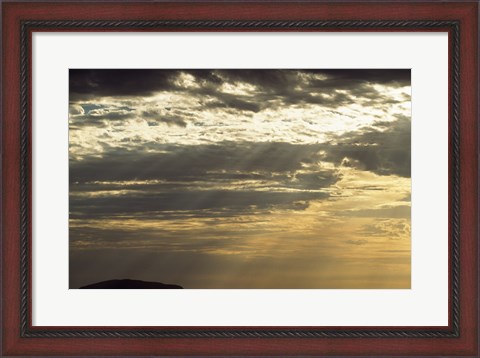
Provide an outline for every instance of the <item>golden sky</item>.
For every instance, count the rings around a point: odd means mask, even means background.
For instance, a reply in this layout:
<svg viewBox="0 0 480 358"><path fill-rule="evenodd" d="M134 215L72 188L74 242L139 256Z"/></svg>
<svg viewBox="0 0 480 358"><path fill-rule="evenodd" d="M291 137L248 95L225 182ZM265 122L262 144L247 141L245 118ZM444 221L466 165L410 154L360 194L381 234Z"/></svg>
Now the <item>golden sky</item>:
<svg viewBox="0 0 480 358"><path fill-rule="evenodd" d="M191 288L410 288L410 137L411 133L410 70L224 70L70 70L70 287L74 288L105 280L126 278L175 284Z"/></svg>

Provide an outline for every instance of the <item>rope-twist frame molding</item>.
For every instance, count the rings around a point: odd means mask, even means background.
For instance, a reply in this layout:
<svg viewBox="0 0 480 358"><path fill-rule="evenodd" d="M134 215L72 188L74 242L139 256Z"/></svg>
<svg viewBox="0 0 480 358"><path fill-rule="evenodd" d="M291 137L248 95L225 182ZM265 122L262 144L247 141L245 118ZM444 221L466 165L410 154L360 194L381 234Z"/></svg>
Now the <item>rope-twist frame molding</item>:
<svg viewBox="0 0 480 358"><path fill-rule="evenodd" d="M20 87L21 104L20 119L20 209L21 213L20 222L21 268L20 273L21 291L20 328L21 336L27 338L224 338L449 338L458 337L460 316L459 297L460 256L459 251L460 238L459 224L460 140L459 136L460 110L459 98L460 84L460 71L459 22L454 20L307 20L120 20L26 20L21 22ZM31 217L29 210L29 151L29 127L31 119L29 115L29 81L31 77L29 48L31 39L29 34L36 29L78 29L125 30L158 29L159 31L173 29L214 29L226 31L230 29L267 30L283 30L308 29L312 30L331 29L379 29L383 30L422 29L449 29L452 44L450 77L452 97L450 105L452 125L450 134L452 146L451 199L451 244L450 253L451 285L450 289L451 305L450 317L452 323L451 330L411 329L354 329L336 330L323 327L313 328L259 329L234 329L222 330L214 327L191 330L156 328L146 330L142 329L68 329L37 329L29 327L30 318L29 303L31 296L29 289L29 260L31 259L29 249L30 234L28 229Z"/></svg>

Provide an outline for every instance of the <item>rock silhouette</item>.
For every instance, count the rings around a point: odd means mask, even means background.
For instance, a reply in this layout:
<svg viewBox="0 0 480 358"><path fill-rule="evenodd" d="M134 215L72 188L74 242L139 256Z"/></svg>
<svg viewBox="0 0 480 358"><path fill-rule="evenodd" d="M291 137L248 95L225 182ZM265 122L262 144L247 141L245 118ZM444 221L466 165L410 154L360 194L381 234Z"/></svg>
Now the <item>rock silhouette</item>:
<svg viewBox="0 0 480 358"><path fill-rule="evenodd" d="M124 279L116 279L114 280L109 280L96 283L80 287L80 289L184 289L181 286L172 284L165 284L158 282L151 282L138 280Z"/></svg>

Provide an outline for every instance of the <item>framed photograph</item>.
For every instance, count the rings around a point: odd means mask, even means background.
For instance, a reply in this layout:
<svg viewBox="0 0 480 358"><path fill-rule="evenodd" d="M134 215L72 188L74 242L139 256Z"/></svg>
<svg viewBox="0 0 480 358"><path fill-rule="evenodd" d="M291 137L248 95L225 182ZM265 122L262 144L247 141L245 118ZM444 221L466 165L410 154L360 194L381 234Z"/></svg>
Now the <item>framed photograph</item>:
<svg viewBox="0 0 480 358"><path fill-rule="evenodd" d="M2 355L7 356L223 356L300 355L331 356L478 356L478 2L130 2L2 2Z"/></svg>

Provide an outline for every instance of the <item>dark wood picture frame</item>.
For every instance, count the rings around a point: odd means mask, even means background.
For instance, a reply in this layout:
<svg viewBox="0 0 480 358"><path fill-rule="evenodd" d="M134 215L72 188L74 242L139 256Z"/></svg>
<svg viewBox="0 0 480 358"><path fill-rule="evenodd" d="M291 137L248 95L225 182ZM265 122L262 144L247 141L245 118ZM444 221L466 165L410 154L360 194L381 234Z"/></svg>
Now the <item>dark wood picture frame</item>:
<svg viewBox="0 0 480 358"><path fill-rule="evenodd" d="M29 2L14 1L2 3L2 242L1 250L2 266L2 356L108 355L325 355L478 356L478 303L478 75L478 2L294 2L245 2L136 3L130 2ZM31 324L31 186L32 149L31 144L31 36L33 31L414 31L449 31L449 327L312 327L38 327Z"/></svg>

